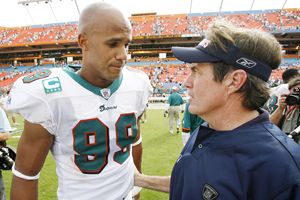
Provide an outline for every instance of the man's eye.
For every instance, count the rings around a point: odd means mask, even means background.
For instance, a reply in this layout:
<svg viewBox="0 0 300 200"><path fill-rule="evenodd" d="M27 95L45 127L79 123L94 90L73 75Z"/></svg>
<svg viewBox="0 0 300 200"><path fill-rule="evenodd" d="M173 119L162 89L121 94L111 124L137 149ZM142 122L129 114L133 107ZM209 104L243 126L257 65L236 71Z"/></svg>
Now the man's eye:
<svg viewBox="0 0 300 200"><path fill-rule="evenodd" d="M117 43L115 41L114 43L110 43L109 46L112 47L112 48L117 46Z"/></svg>
<svg viewBox="0 0 300 200"><path fill-rule="evenodd" d="M196 73L197 72L197 68L193 67L191 68L191 72Z"/></svg>

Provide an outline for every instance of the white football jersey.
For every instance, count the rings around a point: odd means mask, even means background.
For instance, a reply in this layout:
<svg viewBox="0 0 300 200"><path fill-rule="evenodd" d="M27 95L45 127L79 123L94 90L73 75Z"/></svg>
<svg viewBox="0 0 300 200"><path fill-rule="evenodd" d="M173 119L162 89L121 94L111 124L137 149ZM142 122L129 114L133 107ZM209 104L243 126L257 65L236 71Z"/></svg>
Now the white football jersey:
<svg viewBox="0 0 300 200"><path fill-rule="evenodd" d="M7 132L12 131L12 129L9 122L8 118L5 112L0 105L0 135L3 132Z"/></svg>
<svg viewBox="0 0 300 200"><path fill-rule="evenodd" d="M63 200L122 200L129 193L133 186L134 166L131 154L131 145L136 139L138 133L137 118L142 114L152 90L149 79L144 72L124 67L122 75L107 88L96 87L87 82L75 73L65 69L46 69L29 76L17 80L10 93L10 98L5 109L20 113L28 122L40 124L56 137L51 151L56 161L56 169L59 180L58 193L58 199Z"/></svg>

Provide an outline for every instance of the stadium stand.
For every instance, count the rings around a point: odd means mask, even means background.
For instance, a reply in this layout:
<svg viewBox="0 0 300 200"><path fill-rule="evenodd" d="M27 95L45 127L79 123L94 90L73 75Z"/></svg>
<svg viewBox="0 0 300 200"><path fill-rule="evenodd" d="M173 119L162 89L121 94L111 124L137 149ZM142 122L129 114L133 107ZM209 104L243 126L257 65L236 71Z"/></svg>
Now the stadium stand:
<svg viewBox="0 0 300 200"><path fill-rule="evenodd" d="M129 18L133 27L133 36L177 35L190 34L202 34L203 30L207 30L208 23L219 17L225 18L237 23L241 26L263 29L269 31L300 31L300 9L286 9L284 10L268 10L240 12L223 13L221 17L216 13L197 13L189 14L167 15L157 15L154 13L150 15L133 16ZM32 26L9 28L0 28L0 46L16 46L29 44L33 43L38 44L43 44L59 42L73 42L77 40L77 35L78 31L77 26L77 22L69 22L71 23L54 24L50 25Z"/></svg>
<svg viewBox="0 0 300 200"><path fill-rule="evenodd" d="M154 88L154 96L162 96L169 92L171 87L175 85L181 88L181 94L185 91L181 86L188 73L187 68L185 64L173 58L170 52L170 47L176 45L181 45L194 38L199 39L207 28L209 23L218 18L224 18L241 26L265 30L275 34L279 33L283 39L289 33L300 33L300 9L285 9L281 10L267 10L245 11L228 12L218 13L194 13L188 14L156 15L156 13L138 14L133 15L129 18L133 28L133 39L132 48L128 51L133 55L127 65L144 70L148 75ZM1 90L6 90L19 77L45 67L55 67L64 66L67 64L80 64L80 51L77 45L77 22L71 22L67 23L51 24L9 28L0 27L0 82ZM284 69L291 67L300 68L300 53L299 49L300 39L300 35L298 34L296 39L298 39L298 46L292 50L290 46L284 46L286 53L280 69L273 71L270 81L271 85L280 82L281 75ZM67 49L64 53L59 49L53 53L55 59L47 55L57 48L55 45L62 45L61 48ZM166 53L165 59L158 57L159 53ZM67 57L79 58L76 60L66 60ZM39 53L36 49L45 50L44 54ZM286 39L295 39L293 35ZM188 45L195 45L192 40ZM10 55L9 52L17 52ZM156 39L161 37L161 41ZM161 46L151 46L156 44ZM70 52L71 47L74 51ZM181 39L186 38L186 41Z"/></svg>

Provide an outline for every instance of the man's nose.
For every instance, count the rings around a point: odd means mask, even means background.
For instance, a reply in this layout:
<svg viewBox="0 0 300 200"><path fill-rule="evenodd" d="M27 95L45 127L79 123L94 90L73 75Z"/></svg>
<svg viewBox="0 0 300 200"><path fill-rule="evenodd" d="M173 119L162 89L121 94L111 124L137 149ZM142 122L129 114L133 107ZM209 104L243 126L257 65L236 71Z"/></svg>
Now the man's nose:
<svg viewBox="0 0 300 200"><path fill-rule="evenodd" d="M121 48L120 47L120 51L119 49L117 56L116 54L116 59L119 60L125 60L126 62L127 58L127 48L125 47Z"/></svg>

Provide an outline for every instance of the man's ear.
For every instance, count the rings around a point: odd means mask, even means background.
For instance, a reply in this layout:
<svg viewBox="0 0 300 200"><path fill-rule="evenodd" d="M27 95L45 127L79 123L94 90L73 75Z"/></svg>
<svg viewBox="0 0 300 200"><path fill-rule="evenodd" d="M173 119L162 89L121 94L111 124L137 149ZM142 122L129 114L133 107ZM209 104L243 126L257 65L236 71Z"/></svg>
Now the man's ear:
<svg viewBox="0 0 300 200"><path fill-rule="evenodd" d="M86 33L82 33L78 35L78 43L82 50L83 51L87 51L88 49L88 38Z"/></svg>
<svg viewBox="0 0 300 200"><path fill-rule="evenodd" d="M237 91L243 86L247 79L247 74L244 70L238 69L233 71L229 74L228 75L225 79L225 84L228 89L228 91L229 93L233 93Z"/></svg>

